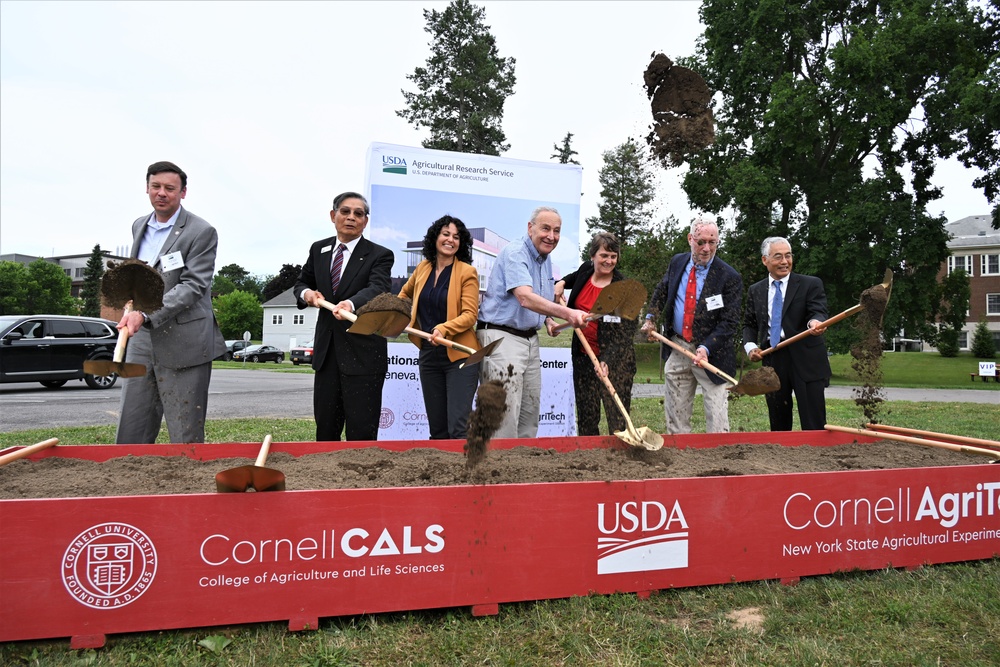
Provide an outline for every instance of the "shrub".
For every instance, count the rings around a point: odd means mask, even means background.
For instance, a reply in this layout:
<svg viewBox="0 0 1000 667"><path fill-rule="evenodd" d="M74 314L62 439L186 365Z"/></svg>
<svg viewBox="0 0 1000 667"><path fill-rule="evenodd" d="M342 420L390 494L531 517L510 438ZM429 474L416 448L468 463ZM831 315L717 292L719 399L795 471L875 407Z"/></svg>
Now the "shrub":
<svg viewBox="0 0 1000 667"><path fill-rule="evenodd" d="M959 334L958 330L950 328L943 328L938 332L937 348L942 357L957 357L959 352L958 339Z"/></svg>
<svg viewBox="0 0 1000 667"><path fill-rule="evenodd" d="M974 357L982 359L994 359L996 356L996 346L991 332L988 328L985 320L981 320L976 327L973 334L971 350Z"/></svg>

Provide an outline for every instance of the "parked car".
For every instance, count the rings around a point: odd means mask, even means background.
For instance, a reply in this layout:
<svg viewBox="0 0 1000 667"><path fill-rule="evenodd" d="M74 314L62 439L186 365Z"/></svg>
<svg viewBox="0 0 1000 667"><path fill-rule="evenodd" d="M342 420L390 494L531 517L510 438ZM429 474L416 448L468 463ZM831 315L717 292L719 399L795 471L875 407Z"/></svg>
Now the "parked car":
<svg viewBox="0 0 1000 667"><path fill-rule="evenodd" d="M116 383L117 375L97 376L83 373L83 362L94 360L112 360L118 337L115 322L98 318L52 315L20 315L16 316L0 316L0 382L39 382L47 388L59 388L71 380L83 379L89 387L96 389L108 389Z"/></svg>
<svg viewBox="0 0 1000 667"><path fill-rule="evenodd" d="M285 355L283 351L276 347L267 345L253 345L233 353L233 360L242 361L244 358L254 363L270 361L277 363L283 362Z"/></svg>
<svg viewBox="0 0 1000 667"><path fill-rule="evenodd" d="M225 340L226 351L216 358L215 360L222 361L231 361L235 352L244 349L250 345L250 343L241 339L241 340Z"/></svg>
<svg viewBox="0 0 1000 667"><path fill-rule="evenodd" d="M313 357L313 341L310 341L299 347L294 347L290 350L289 357L291 361L294 365L303 364L311 364Z"/></svg>

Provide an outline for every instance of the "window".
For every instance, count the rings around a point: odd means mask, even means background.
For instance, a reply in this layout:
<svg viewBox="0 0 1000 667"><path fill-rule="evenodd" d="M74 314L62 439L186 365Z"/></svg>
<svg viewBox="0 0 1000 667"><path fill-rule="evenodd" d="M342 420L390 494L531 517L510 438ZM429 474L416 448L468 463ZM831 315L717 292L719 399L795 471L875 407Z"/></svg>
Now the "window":
<svg viewBox="0 0 1000 667"><path fill-rule="evenodd" d="M1000 254L994 254L990 255L981 255L981 275L1000 275Z"/></svg>
<svg viewBox="0 0 1000 667"><path fill-rule="evenodd" d="M992 316L1000 315L1000 293L987 294L987 315Z"/></svg>
<svg viewBox="0 0 1000 667"><path fill-rule="evenodd" d="M74 270L74 277L79 278L80 278L84 277L85 273L85 268L83 267L79 267Z"/></svg>
<svg viewBox="0 0 1000 667"><path fill-rule="evenodd" d="M954 255L948 257L948 275L959 269L961 269L965 271L967 275L972 276L972 256L968 255Z"/></svg>
<svg viewBox="0 0 1000 667"><path fill-rule="evenodd" d="M272 324L275 325L282 325L283 323L283 315L279 314L274 314L276 315L272 315Z"/></svg>
<svg viewBox="0 0 1000 667"><path fill-rule="evenodd" d="M968 341L969 335L967 331L960 331L958 335L958 345L959 349L965 350L969 349L969 343Z"/></svg>
<svg viewBox="0 0 1000 667"><path fill-rule="evenodd" d="M297 314L293 315L293 324L296 325L303 325L304 323L304 315L300 314Z"/></svg>
<svg viewBox="0 0 1000 667"><path fill-rule="evenodd" d="M85 338L87 335L82 322L75 320L49 320L49 327L50 333L56 338Z"/></svg>

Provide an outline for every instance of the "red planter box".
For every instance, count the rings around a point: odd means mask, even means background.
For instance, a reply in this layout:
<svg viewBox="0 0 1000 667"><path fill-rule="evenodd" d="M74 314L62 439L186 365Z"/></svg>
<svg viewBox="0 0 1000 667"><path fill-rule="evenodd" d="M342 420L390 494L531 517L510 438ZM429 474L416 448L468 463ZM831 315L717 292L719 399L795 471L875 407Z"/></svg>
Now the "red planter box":
<svg viewBox="0 0 1000 667"><path fill-rule="evenodd" d="M102 646L108 633L288 620L290 629L316 628L320 617L470 605L473 615L496 613L499 603L617 592L645 593L658 589L769 579L789 580L843 570L901 567L989 558L1000 553L1000 467L971 459L967 466L891 470L597 482L24 500L0 500L0 641L71 637L73 648ZM63 447L33 457L62 456L102 461L123 455L175 455L207 460L237 456L254 459L259 443L236 444ZM738 443L826 446L854 441L852 436L828 432L699 434L668 439L668 446L707 447ZM399 441L371 443L273 443L272 450L298 456L359 446L400 450L439 443ZM599 437L493 441L494 449L527 445L560 450L620 446L617 438ZM444 441L440 448L461 452L461 441Z"/></svg>

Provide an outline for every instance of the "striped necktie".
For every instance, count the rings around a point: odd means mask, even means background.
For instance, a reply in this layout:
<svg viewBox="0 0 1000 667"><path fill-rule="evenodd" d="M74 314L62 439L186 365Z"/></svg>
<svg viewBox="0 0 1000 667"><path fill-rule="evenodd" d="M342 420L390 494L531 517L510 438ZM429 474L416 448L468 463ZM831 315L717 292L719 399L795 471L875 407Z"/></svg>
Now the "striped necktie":
<svg viewBox="0 0 1000 667"><path fill-rule="evenodd" d="M331 269L331 300L336 293L341 279L344 251L348 250L345 244L341 243L338 247L337 251L335 255Z"/></svg>

